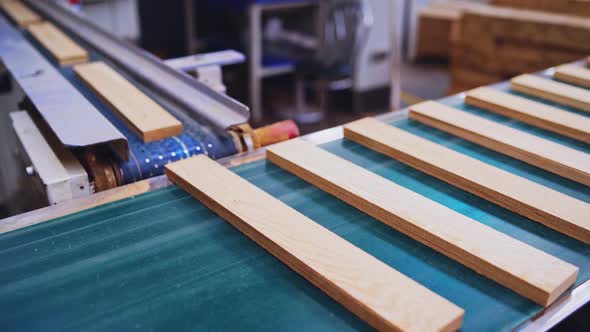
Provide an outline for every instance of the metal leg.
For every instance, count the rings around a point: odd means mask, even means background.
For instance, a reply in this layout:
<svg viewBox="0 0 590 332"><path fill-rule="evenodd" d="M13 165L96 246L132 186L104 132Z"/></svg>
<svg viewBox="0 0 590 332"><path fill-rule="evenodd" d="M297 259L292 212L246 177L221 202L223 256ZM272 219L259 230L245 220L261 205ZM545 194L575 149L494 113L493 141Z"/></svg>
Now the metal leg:
<svg viewBox="0 0 590 332"><path fill-rule="evenodd" d="M261 73L262 51L261 30L262 21L261 8L257 5L251 5L249 8L249 36L248 40L249 45L248 49L249 71L249 81L250 103L252 121L256 122L261 121L263 116L262 107L262 90Z"/></svg>
<svg viewBox="0 0 590 332"><path fill-rule="evenodd" d="M305 92L305 87L303 79L299 77L296 77L295 84L295 116L299 115L304 113L306 109Z"/></svg>
<svg viewBox="0 0 590 332"><path fill-rule="evenodd" d="M195 33L194 31L195 27L194 23L195 19L194 5L193 0L184 0L185 21L186 45L186 50L188 54L192 54L196 51L195 42Z"/></svg>
<svg viewBox="0 0 590 332"><path fill-rule="evenodd" d="M403 54L402 46L403 44L403 13L407 6L412 3L408 1L404 3L401 1L396 3L392 3L391 10L391 26L392 44L391 51L392 61L391 81L390 104L391 110L398 110L401 106L401 70Z"/></svg>

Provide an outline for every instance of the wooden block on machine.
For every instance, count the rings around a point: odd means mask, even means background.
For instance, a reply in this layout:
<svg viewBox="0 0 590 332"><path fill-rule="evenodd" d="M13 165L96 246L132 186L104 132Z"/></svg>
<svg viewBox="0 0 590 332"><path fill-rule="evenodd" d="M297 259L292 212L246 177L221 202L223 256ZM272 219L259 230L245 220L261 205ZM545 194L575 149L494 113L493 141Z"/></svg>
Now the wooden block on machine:
<svg viewBox="0 0 590 332"><path fill-rule="evenodd" d="M465 102L470 105L478 107L542 128L582 141L586 143L590 143L590 118L560 109L546 104L494 89L486 87L482 87L467 92Z"/></svg>
<svg viewBox="0 0 590 332"><path fill-rule="evenodd" d="M42 21L41 17L27 7L18 0L0 0L0 6L11 18L15 22L21 27L26 27L32 24L37 23Z"/></svg>
<svg viewBox="0 0 590 332"><path fill-rule="evenodd" d="M462 322L463 310L373 257L270 195L204 155L194 157L166 165L166 172L169 178L239 230L340 303L379 330L430 331L453 331L458 329Z"/></svg>
<svg viewBox="0 0 590 332"><path fill-rule="evenodd" d="M396 184L378 175L302 140L297 139L270 146L267 150L267 159L282 168L292 173L401 232L489 278L542 305L548 305L575 282L578 268L491 228Z"/></svg>
<svg viewBox="0 0 590 332"><path fill-rule="evenodd" d="M33 24L28 27L29 32L45 47L58 62L62 66L88 62L88 52L77 44L70 38L50 22L41 22L43 23Z"/></svg>
<svg viewBox="0 0 590 332"><path fill-rule="evenodd" d="M573 198L569 196L498 168L425 139L371 118L367 118L344 125L344 136L362 145L393 158L412 167L485 199L586 243L590 245L590 204Z"/></svg>
<svg viewBox="0 0 590 332"><path fill-rule="evenodd" d="M93 90L107 103L112 107L115 111L144 142L149 142L181 134L183 130L182 123L172 116L167 111L137 88L114 70L102 62L95 62L93 63L78 65L73 68L78 77L88 85Z"/></svg>
<svg viewBox="0 0 590 332"><path fill-rule="evenodd" d="M556 79L588 88L590 88L590 69L581 66L575 65L562 65L555 68L554 77Z"/></svg>
<svg viewBox="0 0 590 332"><path fill-rule="evenodd" d="M546 170L586 185L590 185L590 155L585 153L551 141L483 118L433 101L430 101L411 106L409 117L428 125L450 133L454 135Z"/></svg>
<svg viewBox="0 0 590 332"><path fill-rule="evenodd" d="M529 74L524 74L511 79L511 89L517 91L543 99L555 102L588 112L590 112L590 91L586 89L559 82Z"/></svg>

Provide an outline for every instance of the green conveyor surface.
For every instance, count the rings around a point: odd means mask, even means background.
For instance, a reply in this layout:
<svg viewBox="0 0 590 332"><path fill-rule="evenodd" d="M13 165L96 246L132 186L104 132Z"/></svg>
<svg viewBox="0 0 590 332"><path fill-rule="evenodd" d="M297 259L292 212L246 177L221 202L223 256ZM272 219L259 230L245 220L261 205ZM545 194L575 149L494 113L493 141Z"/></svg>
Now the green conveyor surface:
<svg viewBox="0 0 590 332"><path fill-rule="evenodd" d="M192 330L323 331L367 330L367 325L177 187L170 187L1 235L0 246L0 331L98 331L131 330L186 331ZM539 311L541 307L415 241L286 172L264 161L259 161L232 169L261 188L384 262L465 309L464 331L489 331L510 330ZM586 245L349 141L338 140L322 145L323 148L487 225L578 266L580 271L576 286L590 278L590 246ZM590 203L590 191L586 187L409 120L394 122L399 127L560 191ZM586 145L456 103L455 106L588 152L590 148Z"/></svg>

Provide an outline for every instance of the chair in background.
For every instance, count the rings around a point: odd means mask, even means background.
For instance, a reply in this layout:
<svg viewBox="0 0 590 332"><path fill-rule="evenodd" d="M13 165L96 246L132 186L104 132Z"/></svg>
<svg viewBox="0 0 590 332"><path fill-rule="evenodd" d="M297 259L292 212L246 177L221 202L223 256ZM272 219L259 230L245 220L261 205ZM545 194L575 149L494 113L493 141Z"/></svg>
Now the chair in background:
<svg viewBox="0 0 590 332"><path fill-rule="evenodd" d="M320 2L318 21L318 37L317 48L309 58L303 59L296 64L295 71L295 108L287 115L300 123L314 123L322 120L328 107L328 96L330 91L352 87L355 61L366 40L372 24L372 16L368 0L326 0ZM306 87L309 83L315 88L318 101L318 107L309 106L306 102ZM356 101L354 106L356 110Z"/></svg>

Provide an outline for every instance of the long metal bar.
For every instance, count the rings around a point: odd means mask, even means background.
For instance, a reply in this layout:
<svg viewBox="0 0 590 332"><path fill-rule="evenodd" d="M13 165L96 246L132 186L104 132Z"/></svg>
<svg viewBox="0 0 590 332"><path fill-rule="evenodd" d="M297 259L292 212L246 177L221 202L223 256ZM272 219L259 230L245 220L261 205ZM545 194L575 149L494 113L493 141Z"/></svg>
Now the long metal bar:
<svg viewBox="0 0 590 332"><path fill-rule="evenodd" d="M75 14L48 1L38 0L26 0L27 4L72 34L77 36L100 52L146 86L158 92L208 123L213 127L220 130L225 130L233 126L245 123L249 120L250 111L245 105L225 95L219 93L184 73L175 70L166 65L163 61L133 45L118 39L102 29Z"/></svg>
<svg viewBox="0 0 590 332"><path fill-rule="evenodd" d="M18 84L43 117L63 145L70 147L82 147L99 144L110 144L121 157L127 158L128 152L128 144L126 138L74 87L7 21L4 17L0 14L0 58L4 65L10 72Z"/></svg>

